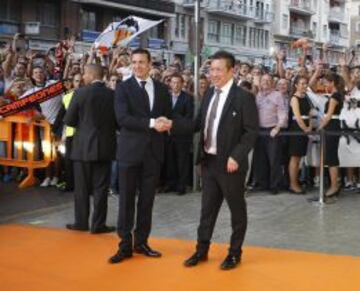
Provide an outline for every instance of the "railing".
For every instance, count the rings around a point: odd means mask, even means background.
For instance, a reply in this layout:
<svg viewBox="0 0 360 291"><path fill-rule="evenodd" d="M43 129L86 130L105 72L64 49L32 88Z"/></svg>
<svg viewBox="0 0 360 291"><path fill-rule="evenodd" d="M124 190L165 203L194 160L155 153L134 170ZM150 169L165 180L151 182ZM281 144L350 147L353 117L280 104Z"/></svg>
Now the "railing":
<svg viewBox="0 0 360 291"><path fill-rule="evenodd" d="M274 13L272 12L266 11L259 9L256 10L255 21L258 22L267 23L271 23L274 19Z"/></svg>
<svg viewBox="0 0 360 291"><path fill-rule="evenodd" d="M237 4L237 2L235 1L224 1L210 0L206 3L208 3L206 7L207 8L209 12L221 12L234 15L235 16L243 17L248 19L255 18L256 10L256 8L252 6L241 4Z"/></svg>
<svg viewBox="0 0 360 291"><path fill-rule="evenodd" d="M290 6L288 7L298 9L306 11L313 13L314 12L312 8L311 2L308 0L291 0L290 2Z"/></svg>
<svg viewBox="0 0 360 291"><path fill-rule="evenodd" d="M24 116L16 115L4 118L0 122L0 142L5 143L5 156L0 156L0 165L13 167L26 168L27 170L27 177L20 183L19 187L23 188L31 186L36 183L36 179L34 175L34 170L38 168L46 168L54 159L53 152L53 146L51 136L51 131L49 123L45 121L34 123L28 123L28 118ZM41 140L39 134L40 130L43 130L43 136ZM29 134L24 134L25 130Z"/></svg>
<svg viewBox="0 0 360 291"><path fill-rule="evenodd" d="M290 34L297 37L306 37L313 38L314 36L311 30L302 28L295 26L291 26L290 29Z"/></svg>
<svg viewBox="0 0 360 291"><path fill-rule="evenodd" d="M329 21L345 22L345 11L332 8L334 9L330 9L328 17Z"/></svg>
<svg viewBox="0 0 360 291"><path fill-rule="evenodd" d="M344 35L343 35L339 32L331 32L330 35L330 44L340 46L348 46L348 37Z"/></svg>

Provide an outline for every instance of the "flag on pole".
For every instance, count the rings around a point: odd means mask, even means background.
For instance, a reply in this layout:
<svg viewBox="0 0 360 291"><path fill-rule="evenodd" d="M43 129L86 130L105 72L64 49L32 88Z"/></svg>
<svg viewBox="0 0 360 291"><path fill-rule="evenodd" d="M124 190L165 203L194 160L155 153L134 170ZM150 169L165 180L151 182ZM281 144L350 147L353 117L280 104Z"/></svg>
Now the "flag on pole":
<svg viewBox="0 0 360 291"><path fill-rule="evenodd" d="M155 21L133 16L130 16L119 22L114 22L109 25L98 37L95 41L95 48L96 48L102 51L107 51L112 48L120 46L125 46L129 44L132 40L140 34L149 29L157 25L164 20Z"/></svg>

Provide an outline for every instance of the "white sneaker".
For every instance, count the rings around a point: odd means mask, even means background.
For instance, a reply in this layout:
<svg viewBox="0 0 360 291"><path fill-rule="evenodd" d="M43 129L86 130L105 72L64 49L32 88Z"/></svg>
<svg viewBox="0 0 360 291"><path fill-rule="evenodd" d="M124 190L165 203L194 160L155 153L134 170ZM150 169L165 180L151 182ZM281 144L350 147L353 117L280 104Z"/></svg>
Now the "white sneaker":
<svg viewBox="0 0 360 291"><path fill-rule="evenodd" d="M352 191L356 188L355 183L354 183L350 181L346 181L344 188L345 191Z"/></svg>
<svg viewBox="0 0 360 291"><path fill-rule="evenodd" d="M48 177L44 179L44 180L40 185L40 187L49 187L50 185L51 179Z"/></svg>
<svg viewBox="0 0 360 291"><path fill-rule="evenodd" d="M59 178L57 177L53 177L50 183L50 186L56 186L58 184L59 180Z"/></svg>

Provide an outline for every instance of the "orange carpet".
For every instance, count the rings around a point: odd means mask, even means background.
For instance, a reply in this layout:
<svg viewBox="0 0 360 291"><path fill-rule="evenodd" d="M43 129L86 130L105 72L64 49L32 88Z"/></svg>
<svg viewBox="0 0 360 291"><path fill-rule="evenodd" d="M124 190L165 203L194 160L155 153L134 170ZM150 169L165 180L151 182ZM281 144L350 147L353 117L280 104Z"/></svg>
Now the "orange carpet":
<svg viewBox="0 0 360 291"><path fill-rule="evenodd" d="M93 235L62 230L48 229L29 226L5 225L0 227L0 291L54 291L58 290L71 291L113 291L162 291L223 290L264 291L337 291L360 291L360 258L345 257L293 251L252 247L245 247L243 262L237 269L226 272L219 270L219 265L226 254L226 245L214 244L211 249L209 261L195 268L189 269L182 266L183 260L193 252L194 242L165 239L152 239L150 245L163 252L163 259L152 259L137 255L124 263L113 265L107 264L107 258L113 254L117 247L117 237L113 235Z"/></svg>

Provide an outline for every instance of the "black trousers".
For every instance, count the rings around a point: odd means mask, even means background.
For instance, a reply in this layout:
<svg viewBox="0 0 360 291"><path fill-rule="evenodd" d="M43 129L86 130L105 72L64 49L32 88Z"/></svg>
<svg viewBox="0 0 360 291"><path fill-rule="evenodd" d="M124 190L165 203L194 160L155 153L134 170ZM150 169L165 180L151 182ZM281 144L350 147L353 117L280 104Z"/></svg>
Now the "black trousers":
<svg viewBox="0 0 360 291"><path fill-rule="evenodd" d="M134 245L146 244L151 231L152 217L152 212L156 189L160 174L161 164L154 156L150 148L148 149L144 156L144 160L140 163L136 165L125 165L119 161L119 204L118 227L118 234L121 239L119 246L120 249L125 250L132 250L133 244L133 234L135 215L135 207L136 195L138 195L136 214L136 226L134 232Z"/></svg>
<svg viewBox="0 0 360 291"><path fill-rule="evenodd" d="M169 138L166 145L166 182L167 186L173 187L180 191L185 190L188 183L189 173L190 156L190 152L191 142L187 142L177 141L171 138Z"/></svg>
<svg viewBox="0 0 360 291"><path fill-rule="evenodd" d="M273 138L269 136L264 136L260 135L255 144L253 157L253 168L254 178L256 185L262 188L266 189L270 189L277 190L281 188L283 183L282 160L282 142L281 137L277 136L278 137ZM262 132L270 133L270 130L262 130Z"/></svg>
<svg viewBox="0 0 360 291"><path fill-rule="evenodd" d="M107 214L107 202L110 179L111 162L92 162L74 161L75 187L75 224L81 227L88 227L89 223L90 203L90 195L93 194L93 211L91 223L91 229L96 230L105 226Z"/></svg>
<svg viewBox="0 0 360 291"><path fill-rule="evenodd" d="M201 205L201 213L200 224L198 228L198 234L197 251L203 254L207 253L209 248L211 239L218 214L224 199L225 199L230 210L231 216L232 235L231 236L229 252L231 255L240 256L242 252L242 247L247 227L247 211L246 202L244 196L244 187L246 172L236 172L231 174L219 171L218 164L216 160L216 156L212 157L208 157L206 162L202 167L202 177L203 187Z"/></svg>
<svg viewBox="0 0 360 291"><path fill-rule="evenodd" d="M64 179L66 183L66 187L69 191L73 191L74 187L74 169L73 162L70 158L70 154L72 149L72 143L73 137L66 137L65 144L66 151L65 158L65 166Z"/></svg>

